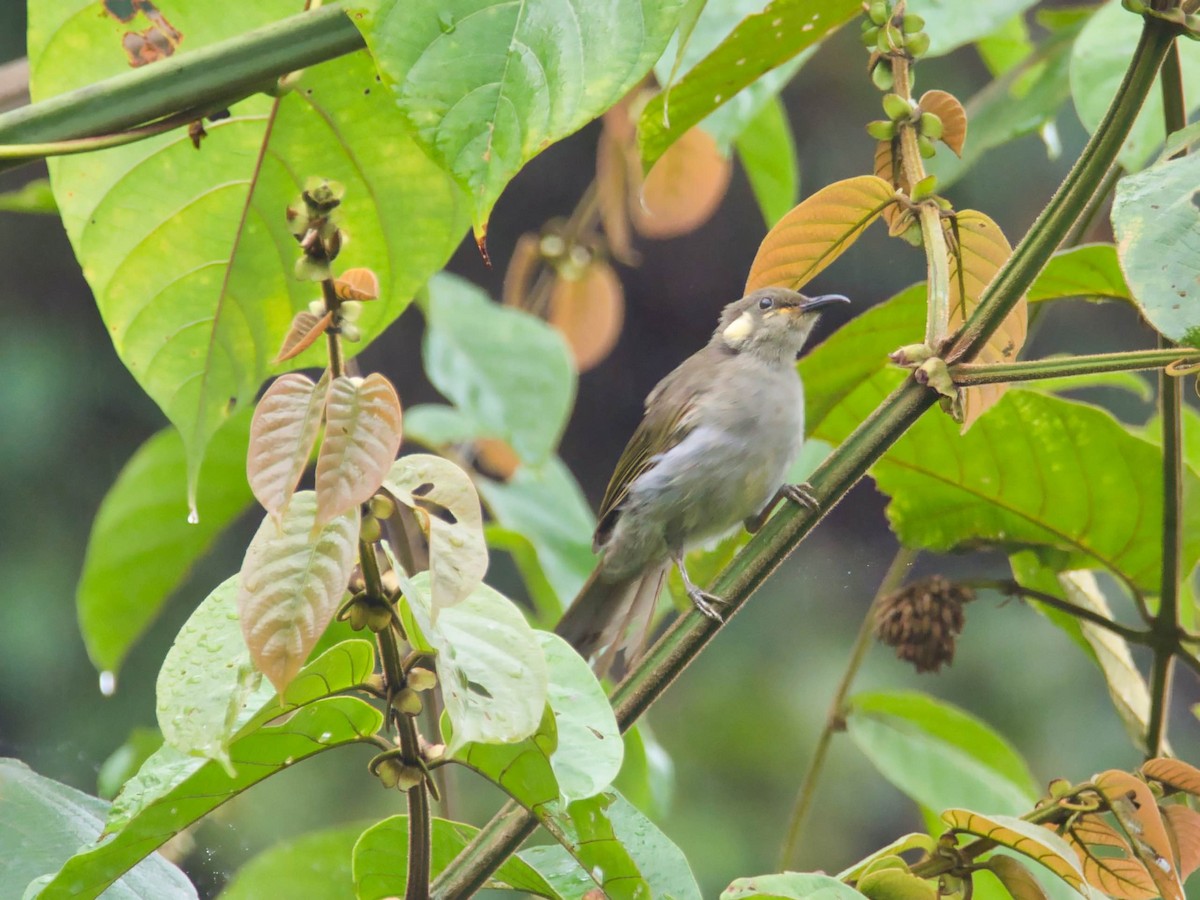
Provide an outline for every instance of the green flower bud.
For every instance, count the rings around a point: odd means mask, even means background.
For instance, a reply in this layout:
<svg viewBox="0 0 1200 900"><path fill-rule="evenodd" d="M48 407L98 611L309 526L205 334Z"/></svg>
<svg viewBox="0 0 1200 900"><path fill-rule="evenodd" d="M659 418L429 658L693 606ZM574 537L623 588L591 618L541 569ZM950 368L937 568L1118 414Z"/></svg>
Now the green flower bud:
<svg viewBox="0 0 1200 900"><path fill-rule="evenodd" d="M936 149L933 141L923 134L918 136L918 144L921 157L928 159L936 155Z"/></svg>
<svg viewBox="0 0 1200 900"><path fill-rule="evenodd" d="M919 32L909 36L906 42L906 46L909 54L915 58L922 56L928 51L930 42L927 32Z"/></svg>
<svg viewBox="0 0 1200 900"><path fill-rule="evenodd" d="M883 98L882 102L883 108L889 119L896 123L908 119L913 112L913 108L908 100L896 93L888 93Z"/></svg>
<svg viewBox="0 0 1200 900"><path fill-rule="evenodd" d="M861 34L861 43L869 49L874 49L880 32L879 26L870 26Z"/></svg>
<svg viewBox="0 0 1200 900"><path fill-rule="evenodd" d="M429 690L436 686L437 682L437 677L435 673L428 669L420 667L414 667L407 672L407 685L411 690L419 692Z"/></svg>
<svg viewBox="0 0 1200 900"><path fill-rule="evenodd" d="M403 714L410 716L416 716L420 714L423 708L423 703L418 693L414 690L410 688L405 688L396 694L392 700L392 704L395 709Z"/></svg>
<svg viewBox="0 0 1200 900"><path fill-rule="evenodd" d="M894 84L894 79L890 63L886 60L880 60L876 66L872 69L871 75L872 81L879 90L886 91L890 91Z"/></svg>
<svg viewBox="0 0 1200 900"><path fill-rule="evenodd" d="M363 301L351 300L341 302L339 309L339 314L344 321L352 322L357 320L360 316L363 309Z"/></svg>
<svg viewBox="0 0 1200 900"><path fill-rule="evenodd" d="M379 520L373 516L364 516L361 522L359 538L363 541L370 543L377 542L381 536L381 526Z"/></svg>
<svg viewBox="0 0 1200 900"><path fill-rule="evenodd" d="M389 628L393 621L393 615L389 605L373 605L367 611L367 625L370 630L375 633L379 633Z"/></svg>
<svg viewBox="0 0 1200 900"><path fill-rule="evenodd" d="M376 494L369 499L368 503L368 507L372 515L379 519L385 519L390 517L395 511L395 503L392 498L384 494Z"/></svg>
<svg viewBox="0 0 1200 900"><path fill-rule="evenodd" d="M924 19L918 15L909 13L903 17L902 30L907 34L914 34L923 30L925 23Z"/></svg>
<svg viewBox="0 0 1200 900"><path fill-rule="evenodd" d="M1141 0L1122 0L1122 6L1127 10L1136 14L1142 14L1146 11L1147 7L1146 3Z"/></svg>
<svg viewBox="0 0 1200 900"><path fill-rule="evenodd" d="M939 139L943 133L943 124L940 118L935 113L926 112L921 115L918 127L921 134L926 136L933 140Z"/></svg>
<svg viewBox="0 0 1200 900"><path fill-rule="evenodd" d="M868 8L868 18L876 25L884 25L887 21L890 15L890 9L887 0L872 0Z"/></svg>
<svg viewBox="0 0 1200 900"><path fill-rule="evenodd" d="M313 315L319 318L324 316L327 311L326 305L324 299L317 299L310 302L308 306L308 311Z"/></svg>
<svg viewBox="0 0 1200 900"><path fill-rule="evenodd" d="M350 342L359 342L362 338L361 330L358 325L352 322L348 322L340 325L340 332L343 338Z"/></svg>
<svg viewBox="0 0 1200 900"><path fill-rule="evenodd" d="M892 24L887 24L885 31L888 47L885 49L895 50L905 46L905 40L904 35L900 28Z"/></svg>
<svg viewBox="0 0 1200 900"><path fill-rule="evenodd" d="M875 120L867 124L866 129L868 134L873 138L880 141L889 141L895 137L896 131L896 123L888 120Z"/></svg>

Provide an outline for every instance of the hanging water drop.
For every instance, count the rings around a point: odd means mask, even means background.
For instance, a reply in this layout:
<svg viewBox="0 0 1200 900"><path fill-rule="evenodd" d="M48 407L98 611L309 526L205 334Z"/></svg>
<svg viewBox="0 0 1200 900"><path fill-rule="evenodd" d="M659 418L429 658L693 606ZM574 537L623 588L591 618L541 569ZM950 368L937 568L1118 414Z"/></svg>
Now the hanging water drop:
<svg viewBox="0 0 1200 900"><path fill-rule="evenodd" d="M199 517L197 509L193 506L189 508L187 519L188 524L194 525L199 523Z"/></svg>
<svg viewBox="0 0 1200 900"><path fill-rule="evenodd" d="M101 671L99 678L99 689L103 696L110 697L115 694L116 686L116 675L111 671Z"/></svg>

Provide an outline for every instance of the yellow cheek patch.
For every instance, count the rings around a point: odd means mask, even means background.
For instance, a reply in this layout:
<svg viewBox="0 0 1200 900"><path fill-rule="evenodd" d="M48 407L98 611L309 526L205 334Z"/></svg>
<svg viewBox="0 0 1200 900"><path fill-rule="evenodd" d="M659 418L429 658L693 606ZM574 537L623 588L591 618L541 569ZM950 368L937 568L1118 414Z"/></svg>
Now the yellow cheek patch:
<svg viewBox="0 0 1200 900"><path fill-rule="evenodd" d="M727 326L722 333L722 337L731 344L738 344L751 335L755 328L755 321L749 312L743 312L740 316Z"/></svg>

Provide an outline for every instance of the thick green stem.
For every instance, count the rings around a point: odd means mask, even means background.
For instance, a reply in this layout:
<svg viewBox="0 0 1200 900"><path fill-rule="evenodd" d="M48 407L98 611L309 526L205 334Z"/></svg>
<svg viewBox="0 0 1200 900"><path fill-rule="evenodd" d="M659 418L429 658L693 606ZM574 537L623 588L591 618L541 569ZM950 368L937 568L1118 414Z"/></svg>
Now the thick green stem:
<svg viewBox="0 0 1200 900"><path fill-rule="evenodd" d="M1167 347L1162 349L1079 356L1067 356L1009 363L985 364L961 363L948 368L954 383L961 387L995 383L1017 382L1089 374L1162 368L1176 362L1200 362L1200 349ZM1178 380L1172 376L1163 375L1173 382Z"/></svg>
<svg viewBox="0 0 1200 900"><path fill-rule="evenodd" d="M1162 560L1159 607L1152 623L1152 630L1156 638L1150 681L1151 706L1147 726L1145 750L1148 758L1159 755L1165 739L1174 657L1180 650L1178 639L1180 629L1179 610L1180 559L1182 550L1181 490L1182 480L1182 439L1181 396L1178 381L1164 373L1159 376L1159 409L1162 426L1163 470ZM1166 131L1168 135L1186 126L1186 108L1177 43L1172 45L1162 64L1162 89ZM1174 348L1173 341L1160 336L1160 347Z"/></svg>
<svg viewBox="0 0 1200 900"><path fill-rule="evenodd" d="M803 826L816 794L816 789L834 733L845 728L846 702L850 689L870 647L875 625L876 612L883 598L899 587L917 555L916 551L901 547L894 557L865 615L855 640L847 666L831 700L823 728L797 794L780 854L779 869L783 872L791 867L799 849Z"/></svg>
<svg viewBox="0 0 1200 900"><path fill-rule="evenodd" d="M204 48L179 54L68 93L0 115L0 144L46 143L112 134L187 110L219 108L269 87L278 76L361 49L365 41L342 9L337 5L306 12ZM0 161L0 170L18 165L21 161Z"/></svg>
<svg viewBox="0 0 1200 900"><path fill-rule="evenodd" d="M1016 303L1064 237L1111 165L1148 91L1175 28L1159 19L1145 18L1138 48L1112 107L1055 196L987 290L975 314L956 340L955 362L970 361ZM710 589L727 601L726 611L731 617L817 523L823 512L839 500L917 419L934 404L937 395L910 378L894 391L818 468L809 481L821 503L819 511L792 506L773 516L720 575ZM719 625L695 609L679 617L615 690L612 698L619 725L627 729L667 688L717 632ZM475 844L469 858L460 855L438 878L436 896L448 900L468 896L511 851L511 843ZM519 822L528 828L530 815L509 805L496 816L511 819L510 830ZM495 820L487 827L497 834L502 830ZM465 876L468 863L472 878Z"/></svg>

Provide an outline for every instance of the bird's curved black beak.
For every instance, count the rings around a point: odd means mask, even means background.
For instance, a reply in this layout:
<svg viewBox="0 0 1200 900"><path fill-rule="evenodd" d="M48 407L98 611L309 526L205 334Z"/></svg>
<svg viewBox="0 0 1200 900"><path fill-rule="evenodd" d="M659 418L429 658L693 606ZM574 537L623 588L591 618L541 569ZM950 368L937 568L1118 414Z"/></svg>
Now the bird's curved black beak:
<svg viewBox="0 0 1200 900"><path fill-rule="evenodd" d="M802 312L810 312L825 306L835 303L850 303L850 300L846 296L838 294L828 294L804 299L806 300L800 306Z"/></svg>

